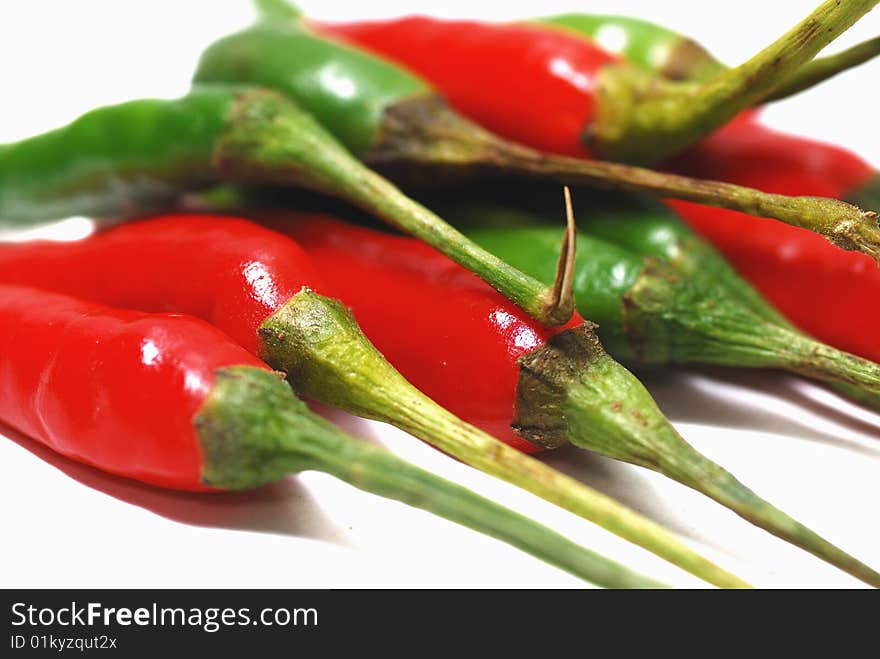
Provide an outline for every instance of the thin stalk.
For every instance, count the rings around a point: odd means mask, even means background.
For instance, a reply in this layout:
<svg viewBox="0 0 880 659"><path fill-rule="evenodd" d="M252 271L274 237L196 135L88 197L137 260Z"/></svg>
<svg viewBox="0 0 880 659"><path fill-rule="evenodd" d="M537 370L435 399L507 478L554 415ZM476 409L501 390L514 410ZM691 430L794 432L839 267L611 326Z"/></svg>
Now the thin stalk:
<svg viewBox="0 0 880 659"><path fill-rule="evenodd" d="M741 357L745 366L746 357L751 355L760 366L774 366L828 384L841 391L843 395L880 410L880 364L837 349L813 339L791 326L765 324L749 334L759 340L752 343L745 341L735 343L731 335L732 358Z"/></svg>
<svg viewBox="0 0 880 659"><path fill-rule="evenodd" d="M875 37L836 54L816 59L796 72L787 79L769 95L765 97L764 102L780 100L797 94L845 71L867 62L880 55L880 37Z"/></svg>
<svg viewBox="0 0 880 659"><path fill-rule="evenodd" d="M819 233L841 249L864 252L880 263L880 230L876 212L863 210L849 203L830 198L807 196L789 196L762 192L758 190L724 182L696 179L615 163L559 157L548 158L530 150L507 148L505 154L507 166L523 174L529 174L564 182L571 185L586 184L610 190L634 192L648 192L659 197L680 199L743 212L753 216L778 220L790 225Z"/></svg>
<svg viewBox="0 0 880 659"><path fill-rule="evenodd" d="M731 363L744 366L776 367L833 385L841 384L860 389L862 400L873 398L880 403L880 365L814 340L793 328L764 324L741 332L723 331L724 342L729 343Z"/></svg>
<svg viewBox="0 0 880 659"><path fill-rule="evenodd" d="M880 263L880 229L875 212L862 210L854 205L835 199L805 196L795 197L769 193L724 182L696 179L619 163L572 158L548 154L502 140L453 112L439 99L430 97L398 104L385 113L381 142L364 158L372 165L390 170L395 177L414 178L419 182L514 176L628 192L647 192L660 197L680 199L743 212L755 216L774 219L821 234L841 249L864 252Z"/></svg>
<svg viewBox="0 0 880 659"><path fill-rule="evenodd" d="M520 388L523 393L518 404L516 425L524 436L539 443L554 443L564 439L579 447L656 471L710 497L759 527L805 550L875 587L880 587L880 573L840 549L758 496L728 472L699 453L682 438L662 414L648 393L635 377L606 354L593 333L568 330L553 337L549 343L521 358L522 370Z"/></svg>
<svg viewBox="0 0 880 659"><path fill-rule="evenodd" d="M627 294L625 304L626 331L629 343L640 360L655 363L705 363L758 368L779 368L841 388L851 397L856 390L858 401L880 407L880 365L819 342L791 325L781 314L744 282L720 256L698 238L681 239L677 254L666 261L648 258L641 273Z"/></svg>
<svg viewBox="0 0 880 659"><path fill-rule="evenodd" d="M286 473L313 470L326 472L362 490L406 503L505 542L587 581L606 588L655 588L663 585L576 544L540 524L408 463L382 449L351 437L314 414L292 394L289 386L272 373L251 367L232 367L218 372L215 386L194 421L205 455L204 480L214 485L232 489L250 488L281 477Z"/></svg>
<svg viewBox="0 0 880 659"><path fill-rule="evenodd" d="M469 491L406 463L387 452L364 443L352 444L344 455L332 455L330 461L325 462L323 470L360 489L419 508L505 542L587 581L606 588L659 588L662 584L635 573L619 564L574 543L534 521L491 502Z"/></svg>
<svg viewBox="0 0 880 659"><path fill-rule="evenodd" d="M650 551L708 582L723 587L748 587L747 583L721 569L681 543L662 527L593 489L508 446L457 418L410 385L378 352L361 333L347 309L340 304L304 289L265 322L260 329L262 357L275 368L285 372L294 389L300 394L358 415L391 423L467 464L515 485L564 508Z"/></svg>
<svg viewBox="0 0 880 659"><path fill-rule="evenodd" d="M762 528L782 539L806 550L821 559L874 587L880 587L880 574L840 549L807 527L763 499L746 487L728 472L691 449L693 456L685 462L673 456L664 457L662 463L650 467L674 478L683 484L705 494L753 524ZM690 448L680 437L679 442Z"/></svg>
<svg viewBox="0 0 880 659"><path fill-rule="evenodd" d="M565 185L564 190L564 197L566 221L566 227L561 245L553 287L554 297L557 301L558 306L565 308L570 305L574 307L573 287L576 256L577 232L570 188Z"/></svg>

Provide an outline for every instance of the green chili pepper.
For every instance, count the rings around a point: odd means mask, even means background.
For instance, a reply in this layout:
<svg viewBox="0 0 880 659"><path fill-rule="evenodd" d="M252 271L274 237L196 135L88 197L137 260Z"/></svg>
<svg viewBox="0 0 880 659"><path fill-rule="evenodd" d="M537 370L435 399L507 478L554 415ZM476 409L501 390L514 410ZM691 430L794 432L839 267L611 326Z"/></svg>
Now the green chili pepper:
<svg viewBox="0 0 880 659"><path fill-rule="evenodd" d="M653 363L701 362L752 367L779 367L855 390L877 405L880 400L880 366L816 342L793 328L743 282L721 258L660 207L618 200L581 202L585 231L578 234L578 254L573 275L578 310L585 316L598 321L601 340L615 359ZM520 428L525 437L539 441L560 426L567 428L566 437L576 446L658 471L718 501L746 519L844 569L851 559L744 487L734 477L677 437L656 441L663 434L652 426L651 440L636 443L620 436L608 442L601 416L623 410L637 424L652 424L644 414L648 400L630 408L637 392L621 389L613 398L593 390L593 398L572 400L565 395L567 379L586 382L585 373L601 377L605 363L593 357L586 357L580 371L560 373L557 379L535 379L538 389L561 392L549 424ZM539 278L552 274L552 259L547 258L558 246L558 240L549 233L542 215L487 202L462 201L449 203L444 210L472 239ZM556 351L541 356L545 361L571 355L571 346L558 345ZM584 424L583 406L593 405L589 424ZM522 367L527 372L531 362L523 360ZM542 418L529 408L530 418ZM542 201L539 195L531 197L534 204ZM613 236L616 244L602 240Z"/></svg>
<svg viewBox="0 0 880 659"><path fill-rule="evenodd" d="M215 86L197 88L181 100L141 100L93 110L66 127L0 148L0 220L19 225L71 215L128 215L169 206L178 194L224 180L243 182L293 184L335 196L364 209L428 243L477 274L537 319L549 324L563 324L573 312L570 291L560 286L549 288L514 269L472 243L446 223L358 161L296 103L272 91Z"/></svg>
<svg viewBox="0 0 880 659"><path fill-rule="evenodd" d="M442 181L451 178L471 179L501 175L545 179L617 189L647 191L664 197L677 198L739 210L776 219L821 233L843 248L865 251L880 261L880 232L872 214L836 200L776 196L724 183L700 181L620 164L549 155L502 139L452 111L431 87L400 67L344 43L316 34L291 8L265 2L260 4L265 17L261 22L217 41L204 51L192 80L197 83L251 84L276 89L311 111L319 121L361 159L403 181Z"/></svg>
<svg viewBox="0 0 880 659"><path fill-rule="evenodd" d="M218 178L211 164L211 156L217 141L224 131L233 101L231 90L218 88L201 88L178 100L139 100L91 111L65 127L12 144L0 145L0 221L7 224L22 225L74 215L110 216L130 212L141 212L166 207L180 191L205 186Z"/></svg>
<svg viewBox="0 0 880 659"><path fill-rule="evenodd" d="M848 395L880 408L880 365L822 344L792 326L711 247L661 204L635 196L584 194L573 284L579 313L600 324L599 334L607 350L620 361L651 363L704 363L743 367L780 368L831 384ZM473 241L541 280L553 276L555 250L559 250L559 239L548 228L546 215L478 201L441 205L444 211ZM538 208L543 195L539 193L518 205Z"/></svg>
<svg viewBox="0 0 880 659"><path fill-rule="evenodd" d="M421 80L389 62L372 57L315 35L297 21L281 27L262 23L219 40L207 49L200 60L196 81L202 83L257 84L278 89L286 93L317 118L344 145L354 154L363 155L375 142L385 114L389 107L413 98L432 95L432 91Z"/></svg>

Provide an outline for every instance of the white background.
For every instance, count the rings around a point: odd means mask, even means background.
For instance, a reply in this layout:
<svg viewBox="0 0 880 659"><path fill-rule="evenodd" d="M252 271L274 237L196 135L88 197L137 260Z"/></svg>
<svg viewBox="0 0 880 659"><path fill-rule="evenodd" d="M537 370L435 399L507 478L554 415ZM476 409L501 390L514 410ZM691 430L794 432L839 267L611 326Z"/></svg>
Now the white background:
<svg viewBox="0 0 880 659"><path fill-rule="evenodd" d="M309 473L255 493L212 496L174 494L111 477L47 454L32 442L16 436L0 442L0 585L506 586L581 586L574 578L502 544L405 506L364 494L323 475ZM684 437L771 501L875 567L880 565L876 507L880 497L880 417L848 404L820 388L780 373L711 368L663 370L639 373ZM90 0L46 2L0 3L0 142L13 140L63 124L96 105L149 96L174 96L184 93L198 54L212 39L243 26L252 16L247 0L122 2ZM717 505L648 471L563 449L546 461L617 497L679 533L689 544L760 586L856 586L855 580L750 526ZM507 19L563 11L634 14L695 35L727 63L748 57L807 14L817 0L721 3L625 1L466 2L314 0L301 3L315 17L340 19L428 11L450 16ZM639 549L529 495L468 469L394 429L338 415L333 417L355 433L379 440L412 462L467 485L647 574L684 587L700 583ZM775 126L845 144L880 165L876 96L880 63L873 63L766 111L766 120ZM880 33L880 15L875 11L829 49L838 49Z"/></svg>

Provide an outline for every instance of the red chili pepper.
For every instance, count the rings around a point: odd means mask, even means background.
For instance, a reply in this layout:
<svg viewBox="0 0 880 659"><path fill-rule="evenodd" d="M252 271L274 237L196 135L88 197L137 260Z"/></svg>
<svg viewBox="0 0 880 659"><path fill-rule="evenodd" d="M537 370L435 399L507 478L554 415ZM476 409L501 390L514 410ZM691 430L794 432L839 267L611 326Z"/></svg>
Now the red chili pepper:
<svg viewBox="0 0 880 659"><path fill-rule="evenodd" d="M274 226L304 245L333 293L349 305L362 328L385 356L405 372L407 379L455 414L517 449L531 453L542 447L519 436L511 428L517 404L520 374L519 358L539 347L561 331L584 323L577 313L565 328L548 328L534 321L502 296L491 294L476 277L428 246L322 217L297 214L295 222L287 215L274 218ZM383 297L374 295L376 291L384 291ZM394 299L388 304L384 295Z"/></svg>
<svg viewBox="0 0 880 659"><path fill-rule="evenodd" d="M4 286L0 288L0 362L0 420L64 455L107 471L164 487L193 490L208 490L202 479L202 450L192 421L214 385L216 370L234 365L266 369L266 365L234 343L216 328L194 319L110 309L97 304L26 288Z"/></svg>
<svg viewBox="0 0 880 659"><path fill-rule="evenodd" d="M413 16L390 21L321 25L320 29L346 38L405 64L439 88L451 105L479 123L499 134L539 149L574 156L587 156L588 152L583 143L583 131L594 121L596 77L605 65L621 62L620 58L575 35L537 25L497 25L465 20L442 20L421 16Z"/></svg>
<svg viewBox="0 0 880 659"><path fill-rule="evenodd" d="M324 471L369 492L408 503L504 541L587 580L608 587L650 587L659 585L563 538L543 526L405 462L378 447L352 438L309 411L278 376L219 330L192 317L125 311L31 288L0 286L0 419L61 454L115 474L170 488L191 490L252 488L276 481L288 473L310 470Z"/></svg>
<svg viewBox="0 0 880 659"><path fill-rule="evenodd" d="M873 7L875 1L842 3L826 1L795 27L740 66L729 69L720 66L706 81L678 83L653 75L607 51L576 30L529 24L498 24L417 16L383 21L317 25L319 31L346 39L408 67L434 85L456 109L498 134L537 148L576 156L591 153L612 161L647 162L668 158L735 117L741 111L761 102L840 33ZM291 20L273 8L263 12L271 20L282 22Z"/></svg>
<svg viewBox="0 0 880 659"><path fill-rule="evenodd" d="M388 21L325 25L320 27L404 63L433 82L456 107L493 130L539 148L574 155L585 155L580 146L583 126L576 117L590 117L596 106L592 94L599 69L614 62L593 57L598 48L583 36L525 25L496 25L415 17ZM863 302L880 296L880 272L868 257L843 252L819 237L793 227L749 217L741 213L672 200L670 204L720 249L734 265L796 325L839 348L880 362L880 310ZM868 164L843 149L773 132L753 122L754 113L747 112L678 158L676 168L689 175L726 181L779 194L825 196L846 199L876 173Z"/></svg>
<svg viewBox="0 0 880 659"><path fill-rule="evenodd" d="M287 236L242 219L209 215L174 215L122 225L75 243L32 242L0 247L0 281L37 286L118 306L153 311L172 311L191 314L213 323L277 370L285 372L298 394L361 415L392 423L468 464L521 487L590 520L719 585L743 585L741 581L694 554L658 526L594 490L514 450L449 413L410 384L374 349L342 306L301 287L325 288L302 249ZM511 422L514 412L512 402L500 410L490 383L482 389L487 401L473 401L473 405L486 405L497 429ZM398 303L385 296L389 309ZM513 315L519 309L504 301ZM372 294L385 295L379 288Z"/></svg>
<svg viewBox="0 0 880 659"><path fill-rule="evenodd" d="M668 201L670 205L729 259L740 272L795 324L824 342L875 361L880 361L880 307L865 301L880 298L880 272L871 258L838 249L816 234L777 222L763 220L739 213L686 202ZM842 148L808 139L779 133L762 125L752 116L741 118L701 142L672 163L675 168L776 193L835 197L857 202L860 195L871 195L870 186L877 188L876 171L856 155ZM880 198L874 190L872 199Z"/></svg>
<svg viewBox="0 0 880 659"><path fill-rule="evenodd" d="M344 234L346 255L327 271L340 286L346 282L360 289L374 306L364 319L375 326L384 353L410 357L404 366L420 383L473 421L504 433L502 437L521 445L506 426L512 422L530 441L549 447L568 442L651 467L709 495L754 523L864 579L880 584L879 575L767 503L687 444L664 417L641 383L604 353L589 326L546 331L506 300L439 253L419 247L413 256L404 239L371 232L336 221L319 225L328 241ZM259 353L271 366L287 373L298 393L364 415L390 421L473 465L534 492L715 581L730 583L732 578L676 544L644 520L597 493L469 426L417 391L369 345L343 310L316 295L283 297L297 285L278 282L273 264L297 257L298 250L274 254L273 246L286 236L238 219L203 216L171 216L119 227L77 243L19 245L0 250L0 280L37 284L133 307L172 308L212 319L231 332L257 332ZM428 280L437 286L418 291L408 289L411 282ZM389 276L365 276L379 270L378 263L389 268ZM442 299L445 312L439 315L433 305ZM447 377L453 368L461 375L458 382ZM378 260L363 267L365 254ZM461 282L474 294L462 295ZM265 308L278 308L266 319ZM240 253L237 241L249 248Z"/></svg>
<svg viewBox="0 0 880 659"><path fill-rule="evenodd" d="M295 242L243 219L201 215L169 215L143 222L117 227L82 241L67 243L42 241L4 245L0 251L0 280L89 298L111 306L131 308L152 312L170 311L194 315L220 328L252 354L259 353L258 336L260 325L305 286L320 293L325 287L309 257Z"/></svg>
<svg viewBox="0 0 880 659"><path fill-rule="evenodd" d="M177 215L121 226L76 243L31 242L4 246L0 251L0 281L33 286L94 299L109 305L152 311L172 311L195 315L218 327L253 354L266 354L268 349L259 328L305 285L322 293L327 287L309 257L294 240L243 219L202 215ZM486 317L486 290L451 260L439 259L434 249L413 246L428 262L439 287L430 302L434 309L424 322L442 324L438 338L444 340L451 360L440 368L457 369L463 378L433 378L437 364L417 359L421 346L404 334L397 345L413 351L411 363L419 364L414 384L421 390L433 380L441 385L436 401L442 405L464 406L475 425L521 449L534 452L538 447L511 432L519 370L515 359L563 329L584 323L578 314L563 328L545 328L524 314L502 296L492 296L492 309ZM351 275L363 291L395 290L394 303L385 305L385 318L399 327L407 327L414 301L426 293L417 284L411 288L399 272L382 271L369 279L355 273L363 261L352 259L326 271L335 281ZM475 369L494 376L476 381L470 375ZM498 333L478 326L488 322L507 339L501 344ZM361 258L371 258L371 243L364 243ZM462 288L453 300L448 294L451 284ZM399 263L404 267L414 258L407 252ZM335 227L325 238L333 242ZM461 315L471 305L472 315ZM342 241L349 235L340 231Z"/></svg>
<svg viewBox="0 0 880 659"><path fill-rule="evenodd" d="M308 256L294 240L251 222L238 218L203 215L172 215L124 225L75 243L30 242L4 246L0 253L0 281L38 287L72 295L85 296L109 305L152 311L171 311L195 315L218 327L253 354L267 355L269 348L260 332L262 325L305 285L321 293L326 287ZM450 352L461 356L470 368L478 367L500 379L497 386L490 380L482 380L478 391L468 391L468 407L479 415L482 423L477 425L521 448L533 451L538 447L515 436L509 428L513 415L517 374L516 357L556 332L514 311L516 307L500 295L495 301L499 327L512 318L510 346L494 343L495 334L472 331L479 318L458 318L467 294L464 290L462 300L451 301L438 294L436 304L454 304L455 315L433 312L428 322L447 321L442 335L455 343ZM388 318L407 316L411 307L405 282L394 282L395 289L403 283L400 298L387 305ZM449 276L478 288L452 261L443 262ZM388 282L379 275L378 280L356 277L374 291L382 291ZM335 278L353 274L350 264L329 273ZM436 262L436 251L426 247L424 254ZM579 325L584 321L577 315L565 328ZM401 336L401 345L411 345L406 336ZM364 245L364 256L369 258L370 246ZM460 399L447 395L446 400L459 403ZM430 372L419 373L422 383ZM480 301L486 292L479 287Z"/></svg>

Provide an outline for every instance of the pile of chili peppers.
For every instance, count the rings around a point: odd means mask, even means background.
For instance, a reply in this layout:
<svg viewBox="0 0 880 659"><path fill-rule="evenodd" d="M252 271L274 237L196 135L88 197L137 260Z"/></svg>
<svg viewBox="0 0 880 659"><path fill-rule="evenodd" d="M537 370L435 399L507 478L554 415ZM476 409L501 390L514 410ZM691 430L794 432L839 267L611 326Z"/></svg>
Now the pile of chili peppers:
<svg viewBox="0 0 880 659"><path fill-rule="evenodd" d="M408 503L497 538L596 585L621 589L663 586L531 520L350 436L309 410L299 397L395 425L461 461L555 503L718 587L747 588L751 584L710 561L656 522L527 454L568 445L650 469L698 491L757 526L877 588L880 573L776 507L686 442L626 365L695 363L785 370L820 382L863 405L880 408L880 313L864 302L880 284L880 179L865 162L842 149L772 132L757 120L758 105L797 93L880 54L876 39L829 57L816 55L871 10L878 0L827 0L773 43L738 67L727 68L695 41L639 19L574 14L502 24L414 17L353 24L317 24L284 0L257 0L258 22L207 47L187 95L175 100L138 100L93 110L62 128L0 147L0 226L22 227L75 214L115 224L74 243L34 241L0 245L0 422L76 461L164 488L204 492L255 488L301 471L321 470L366 491ZM601 45L609 28L627 35L617 52Z"/></svg>

